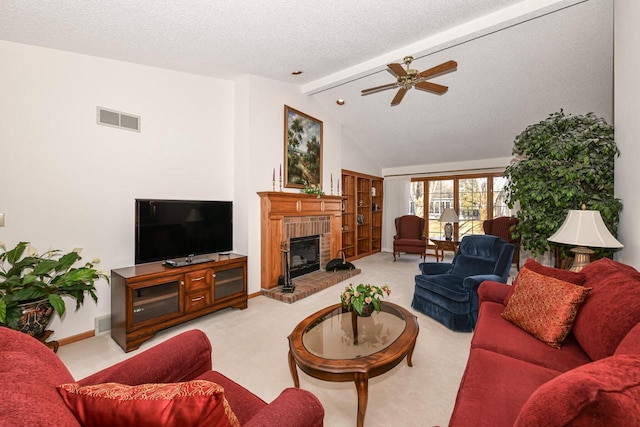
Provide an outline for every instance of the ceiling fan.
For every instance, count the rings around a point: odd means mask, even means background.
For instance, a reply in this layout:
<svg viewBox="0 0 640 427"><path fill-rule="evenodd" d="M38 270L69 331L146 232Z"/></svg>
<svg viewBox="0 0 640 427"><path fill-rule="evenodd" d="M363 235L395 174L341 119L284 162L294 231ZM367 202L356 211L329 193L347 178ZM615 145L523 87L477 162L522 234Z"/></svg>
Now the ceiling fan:
<svg viewBox="0 0 640 427"><path fill-rule="evenodd" d="M453 70L457 69L457 62L451 60L421 72L410 68L410 65L413 60L413 56L406 56L403 61L406 66L406 70L398 63L392 63L387 65L389 69L397 78L397 82L384 85L362 90L360 94L366 95L393 88L400 87L391 103L392 106L397 105L401 102L407 91L413 87L438 94L444 94L449 87L426 81L428 79Z"/></svg>

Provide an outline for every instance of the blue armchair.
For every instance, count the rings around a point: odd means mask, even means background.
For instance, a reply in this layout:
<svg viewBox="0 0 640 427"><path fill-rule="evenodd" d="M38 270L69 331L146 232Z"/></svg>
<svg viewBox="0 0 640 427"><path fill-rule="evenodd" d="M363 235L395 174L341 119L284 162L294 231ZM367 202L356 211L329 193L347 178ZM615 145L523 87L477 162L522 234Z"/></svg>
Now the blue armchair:
<svg viewBox="0 0 640 427"><path fill-rule="evenodd" d="M473 331L478 317L478 302L477 287L485 280L507 283L515 247L496 236L480 235L470 235L463 238L451 263L424 263L418 264L422 274L415 276L415 287L412 307L421 312L433 318L454 331L467 332Z"/></svg>

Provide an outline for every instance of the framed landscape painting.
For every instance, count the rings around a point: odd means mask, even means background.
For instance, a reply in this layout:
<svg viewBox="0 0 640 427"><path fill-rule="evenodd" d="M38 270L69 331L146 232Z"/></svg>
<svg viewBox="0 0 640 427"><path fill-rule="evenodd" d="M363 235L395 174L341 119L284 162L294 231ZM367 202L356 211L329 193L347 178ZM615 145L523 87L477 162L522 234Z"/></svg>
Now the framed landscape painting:
<svg viewBox="0 0 640 427"><path fill-rule="evenodd" d="M285 167L285 175L284 186L290 188L304 188L308 185L322 185L322 146L323 122L290 107L285 104L285 119L284 130L285 136L284 145L285 157L284 161Z"/></svg>

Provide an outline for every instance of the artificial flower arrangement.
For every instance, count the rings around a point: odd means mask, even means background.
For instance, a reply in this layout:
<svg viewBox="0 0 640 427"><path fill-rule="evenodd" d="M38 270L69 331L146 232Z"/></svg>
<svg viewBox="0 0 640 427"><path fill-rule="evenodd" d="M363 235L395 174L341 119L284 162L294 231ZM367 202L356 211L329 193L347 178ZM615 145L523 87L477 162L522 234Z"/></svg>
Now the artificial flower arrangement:
<svg viewBox="0 0 640 427"><path fill-rule="evenodd" d="M301 193L313 195L316 195L318 198L325 195L324 191L323 191L321 186L318 184L311 184L307 182L306 184L305 182L305 188L301 189Z"/></svg>
<svg viewBox="0 0 640 427"><path fill-rule="evenodd" d="M350 311L353 309L357 314L362 315L363 313L363 308L366 304L370 304L376 312L379 312L381 308L381 298L383 298L385 294L389 296L391 292L389 287L386 284L380 287L369 285L371 284L358 284L355 288L353 284L349 284L341 294L341 300L342 306Z"/></svg>

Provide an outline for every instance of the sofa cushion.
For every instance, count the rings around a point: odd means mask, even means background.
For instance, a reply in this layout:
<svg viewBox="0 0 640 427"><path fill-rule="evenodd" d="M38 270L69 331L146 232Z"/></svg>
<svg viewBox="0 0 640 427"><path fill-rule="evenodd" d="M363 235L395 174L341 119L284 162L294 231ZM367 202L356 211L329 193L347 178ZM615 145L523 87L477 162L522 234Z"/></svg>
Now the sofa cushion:
<svg viewBox="0 0 640 427"><path fill-rule="evenodd" d="M472 275L481 275L493 273L496 266L496 259L479 256L471 256L463 254L459 254L456 258L456 262L453 264L453 268L451 274L459 278L463 278Z"/></svg>
<svg viewBox="0 0 640 427"><path fill-rule="evenodd" d="M3 385L0 390L0 426L4 415L10 414L13 425L39 425L46 424L64 426L75 426L79 425L72 412L67 408L57 390L56 386L62 383L74 381L73 377L56 354L36 339L23 333L0 326L0 383Z"/></svg>
<svg viewBox="0 0 640 427"><path fill-rule="evenodd" d="M545 425L562 426L640 426L640 355L634 355L617 355L588 364L565 373L546 383L533 393L523 407L514 426L541 426Z"/></svg>
<svg viewBox="0 0 640 427"><path fill-rule="evenodd" d="M267 403L251 392L222 374L216 371L208 371L197 378L200 379L211 381L223 387L225 391L225 396L228 401L231 408L236 415L241 425L244 425L267 405Z"/></svg>
<svg viewBox="0 0 640 427"><path fill-rule="evenodd" d="M640 354L640 322L628 333L625 336L616 349L615 354Z"/></svg>
<svg viewBox="0 0 640 427"><path fill-rule="evenodd" d="M544 276L528 269L520 271L518 284L503 313L503 317L520 327L545 343L558 349L568 334L577 313L579 307L586 297L590 289L550 277Z"/></svg>
<svg viewBox="0 0 640 427"><path fill-rule="evenodd" d="M584 285L593 288L582 306L574 324L573 332L578 342L592 359L596 360L613 355L617 347L628 332L640 322L640 273L631 267L606 258L588 264L582 271L586 277Z"/></svg>
<svg viewBox="0 0 640 427"><path fill-rule="evenodd" d="M483 349L473 348L470 352L469 358L457 396L454 410L450 420L449 427L466 427L470 426L479 427L511 426L516 419L522 406L529 399L530 395L544 383L551 380L560 374L556 371Z"/></svg>
<svg viewBox="0 0 640 427"><path fill-rule="evenodd" d="M582 349L570 333L560 349L555 349L544 343L502 317L504 304L488 301L481 304L476 328L471 343L471 348L481 348L493 351L515 358L551 369L563 372L591 362L591 360Z"/></svg>
<svg viewBox="0 0 640 427"><path fill-rule="evenodd" d="M520 273L526 269L542 275L554 278L577 285L583 285L586 276L581 272L573 272L568 270L564 270L542 265L533 259L529 258L522 267ZM507 304L517 286L519 274L516 277L512 286L504 301L505 305Z"/></svg>
<svg viewBox="0 0 640 427"><path fill-rule="evenodd" d="M224 388L214 383L202 380L189 381L191 382L147 384L132 386L116 383L106 383L81 387L76 383L61 384L58 389L65 402L83 426L126 425L147 426L151 427L160 425L225 426L240 427L239 423L224 397Z"/></svg>

